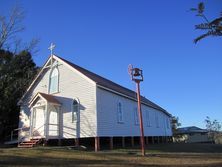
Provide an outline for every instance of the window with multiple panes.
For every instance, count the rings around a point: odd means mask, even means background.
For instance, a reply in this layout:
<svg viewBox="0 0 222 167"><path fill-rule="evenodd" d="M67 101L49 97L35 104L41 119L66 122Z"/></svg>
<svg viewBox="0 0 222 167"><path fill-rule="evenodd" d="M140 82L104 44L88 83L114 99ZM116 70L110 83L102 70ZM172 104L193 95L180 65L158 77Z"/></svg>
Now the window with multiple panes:
<svg viewBox="0 0 222 167"><path fill-rule="evenodd" d="M155 117L156 127L160 128L159 127L159 117L157 112L155 113Z"/></svg>
<svg viewBox="0 0 222 167"><path fill-rule="evenodd" d="M117 107L117 119L118 123L122 123L123 121L123 114L122 103L120 102L118 102Z"/></svg>
<svg viewBox="0 0 222 167"><path fill-rule="evenodd" d="M138 112L137 108L134 108L134 117L135 125L139 125L139 119Z"/></svg>
<svg viewBox="0 0 222 167"><path fill-rule="evenodd" d="M59 78L59 72L57 68L54 68L51 72L50 76L49 85L49 93L54 93L58 92L58 88L59 84L58 86Z"/></svg>
<svg viewBox="0 0 222 167"><path fill-rule="evenodd" d="M78 118L79 104L77 100L74 99L73 101L72 108L72 122L79 120L78 119Z"/></svg>
<svg viewBox="0 0 222 167"><path fill-rule="evenodd" d="M167 129L169 129L169 120L170 119L166 118Z"/></svg>
<svg viewBox="0 0 222 167"><path fill-rule="evenodd" d="M151 126L150 121L150 112L148 111L146 111L146 118L147 126L150 127Z"/></svg>

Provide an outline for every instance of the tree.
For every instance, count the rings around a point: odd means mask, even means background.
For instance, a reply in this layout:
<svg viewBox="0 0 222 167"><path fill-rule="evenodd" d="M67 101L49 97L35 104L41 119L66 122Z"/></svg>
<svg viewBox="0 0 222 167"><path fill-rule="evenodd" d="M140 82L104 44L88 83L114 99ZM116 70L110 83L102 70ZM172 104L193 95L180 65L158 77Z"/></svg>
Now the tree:
<svg viewBox="0 0 222 167"><path fill-rule="evenodd" d="M14 49L13 53L18 53L22 50L26 50L29 52L35 53L37 52L36 47L39 41L39 40L34 38L28 43L27 44L23 43L21 39L19 37L18 39L18 34L22 32L25 29L22 23L25 16L24 13L24 11L20 6L16 5L11 11L9 17L8 17L1 15L0 16L0 49L9 50L10 50Z"/></svg>
<svg viewBox="0 0 222 167"><path fill-rule="evenodd" d="M179 121L179 118L175 116L174 115L171 119L172 128L173 134L176 132L178 127L182 125L181 124Z"/></svg>
<svg viewBox="0 0 222 167"><path fill-rule="evenodd" d="M214 132L219 132L221 129L222 125L215 119L213 121L210 119L211 118L207 116L205 120L207 130Z"/></svg>
<svg viewBox="0 0 222 167"><path fill-rule="evenodd" d="M20 38L18 38L18 34L22 32L24 29L22 22L24 18L24 12L22 8L16 5L10 13L9 17L4 16L0 15L0 140L4 140L5 136L10 133L10 131L18 127L19 109L17 105L18 101L24 93L30 83L33 79L37 72L37 68L32 58L31 52L34 53L34 50L38 42L36 39L32 39L28 44L24 44Z"/></svg>
<svg viewBox="0 0 222 167"><path fill-rule="evenodd" d="M209 137L214 140L218 133L220 133L221 129L222 126L220 122L218 122L215 118L213 121L210 119L211 118L207 116L205 120L207 130L209 131Z"/></svg>
<svg viewBox="0 0 222 167"><path fill-rule="evenodd" d="M19 109L17 105L18 100L19 100L36 74L37 70L37 68L35 64L32 59L32 57L30 53L26 51L23 51L16 55L9 51L1 50L0 51L0 139L3 140L6 135L10 133L10 131L18 127Z"/></svg>
<svg viewBox="0 0 222 167"><path fill-rule="evenodd" d="M196 29L207 31L205 33L201 35L194 39L194 43L196 43L204 38L205 38L209 36L218 36L216 37L222 36L222 12L220 16L216 18L211 21L209 21L209 20L204 13L205 9L205 6L203 2L199 3L197 8L191 8L191 11L193 11L197 12L196 16L201 17L204 21L203 23L196 25L195 26Z"/></svg>

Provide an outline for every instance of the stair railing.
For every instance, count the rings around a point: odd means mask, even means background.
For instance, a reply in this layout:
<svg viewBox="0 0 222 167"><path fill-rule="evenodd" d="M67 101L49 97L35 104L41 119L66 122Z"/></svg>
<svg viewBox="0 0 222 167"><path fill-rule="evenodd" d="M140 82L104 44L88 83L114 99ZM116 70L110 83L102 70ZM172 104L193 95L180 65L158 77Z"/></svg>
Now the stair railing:
<svg viewBox="0 0 222 167"><path fill-rule="evenodd" d="M33 128L33 131L31 132L31 136L35 136L33 135L37 132L41 134L42 131L38 131L40 130L40 128L44 127L45 129L45 125L47 124L44 124L40 126L36 129ZM42 130L44 131L44 129Z"/></svg>

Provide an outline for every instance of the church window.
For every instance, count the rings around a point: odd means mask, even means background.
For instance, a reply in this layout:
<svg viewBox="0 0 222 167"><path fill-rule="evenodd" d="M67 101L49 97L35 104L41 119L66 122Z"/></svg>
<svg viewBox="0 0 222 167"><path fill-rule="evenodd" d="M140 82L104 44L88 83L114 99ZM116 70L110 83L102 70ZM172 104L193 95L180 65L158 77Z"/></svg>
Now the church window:
<svg viewBox="0 0 222 167"><path fill-rule="evenodd" d="M139 119L138 112L137 108L134 108L134 117L135 125L139 125Z"/></svg>
<svg viewBox="0 0 222 167"><path fill-rule="evenodd" d="M59 83L59 72L57 68L54 68L51 73L50 75L49 88L49 93L57 93L59 88L58 85L59 87L58 81Z"/></svg>
<svg viewBox="0 0 222 167"><path fill-rule="evenodd" d="M78 117L79 105L79 104L77 100L73 100L72 111L72 122L77 121Z"/></svg>
<svg viewBox="0 0 222 167"><path fill-rule="evenodd" d="M151 126L150 121L150 112L148 110L146 113L147 126L150 127Z"/></svg>
<svg viewBox="0 0 222 167"><path fill-rule="evenodd" d="M122 103L118 102L117 109L117 119L118 123L122 123L123 121L123 116Z"/></svg>

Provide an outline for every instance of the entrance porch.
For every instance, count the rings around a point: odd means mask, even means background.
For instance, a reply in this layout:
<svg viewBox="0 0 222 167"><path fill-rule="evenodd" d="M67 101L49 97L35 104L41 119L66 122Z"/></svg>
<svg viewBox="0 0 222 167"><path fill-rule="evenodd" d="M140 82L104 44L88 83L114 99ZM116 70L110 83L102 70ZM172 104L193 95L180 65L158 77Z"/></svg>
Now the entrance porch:
<svg viewBox="0 0 222 167"><path fill-rule="evenodd" d="M45 140L52 139L59 139L60 137L60 127L59 129L60 121L60 111L61 105L60 103L54 96L42 93L37 93L37 94L30 102L31 113L30 118L30 126L29 139L40 139L44 138Z"/></svg>

